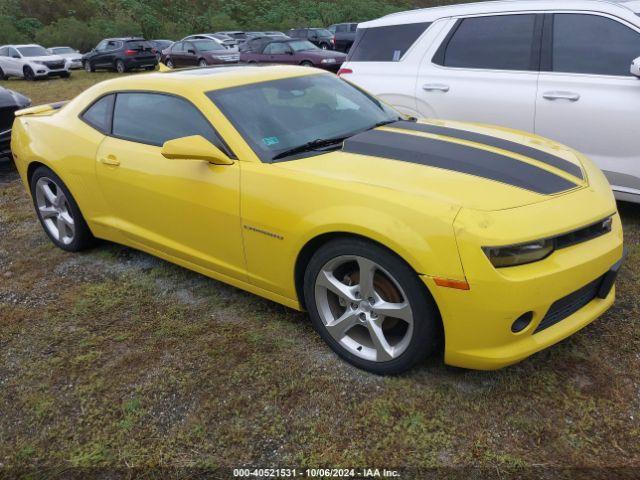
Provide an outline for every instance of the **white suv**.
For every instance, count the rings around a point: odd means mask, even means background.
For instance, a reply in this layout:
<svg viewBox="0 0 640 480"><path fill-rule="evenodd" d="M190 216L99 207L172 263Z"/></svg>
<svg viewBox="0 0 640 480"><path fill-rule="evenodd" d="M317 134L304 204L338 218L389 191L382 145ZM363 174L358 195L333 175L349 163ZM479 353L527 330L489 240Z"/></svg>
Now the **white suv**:
<svg viewBox="0 0 640 480"><path fill-rule="evenodd" d="M389 15L380 19L359 24L356 40L339 74L343 78L360 86L410 115L496 124L535 133L573 147L591 157L606 174L618 199L640 202L640 68L640 1L614 2L591 0L520 0L490 2L431 8Z"/></svg>
<svg viewBox="0 0 640 480"><path fill-rule="evenodd" d="M5 78L11 76L20 77L29 80L52 76L58 76L66 78L70 76L68 65L65 59L57 55L51 55L46 49L39 45L31 44L27 45L5 45L0 47L0 78Z"/></svg>

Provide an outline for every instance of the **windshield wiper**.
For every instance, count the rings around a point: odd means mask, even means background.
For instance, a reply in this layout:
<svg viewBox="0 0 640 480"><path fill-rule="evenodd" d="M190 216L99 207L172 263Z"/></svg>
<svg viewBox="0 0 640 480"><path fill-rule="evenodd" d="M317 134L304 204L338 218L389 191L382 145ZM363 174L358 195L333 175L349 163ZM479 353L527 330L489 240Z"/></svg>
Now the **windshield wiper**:
<svg viewBox="0 0 640 480"><path fill-rule="evenodd" d="M274 156L271 160L276 160L284 158L295 154L304 152L317 150L321 148L341 143L350 136L342 136L338 137L324 139L316 139L299 146L286 150Z"/></svg>

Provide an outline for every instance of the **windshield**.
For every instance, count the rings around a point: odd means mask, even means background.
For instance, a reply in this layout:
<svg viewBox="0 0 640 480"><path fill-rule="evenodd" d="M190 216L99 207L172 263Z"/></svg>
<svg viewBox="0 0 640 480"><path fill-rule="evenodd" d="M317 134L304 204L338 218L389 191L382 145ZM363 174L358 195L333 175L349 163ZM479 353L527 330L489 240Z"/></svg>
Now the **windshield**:
<svg viewBox="0 0 640 480"><path fill-rule="evenodd" d="M325 29L318 29L314 31L321 37L331 37L332 35L332 34L329 30Z"/></svg>
<svg viewBox="0 0 640 480"><path fill-rule="evenodd" d="M301 40L299 41L295 41L289 42L290 47L291 47L294 52L314 50L318 50L320 48L318 47L312 43L306 40Z"/></svg>
<svg viewBox="0 0 640 480"><path fill-rule="evenodd" d="M219 107L257 154L265 162L271 162L278 154L312 141L353 135L368 129L381 122L392 122L401 118L399 114L350 84L328 74L318 74L292 78L282 79L212 91L206 94ZM308 155L319 154L313 151L302 153Z"/></svg>
<svg viewBox="0 0 640 480"><path fill-rule="evenodd" d="M199 40L191 42L196 46L197 50L203 52L207 52L217 50L226 50L225 48L215 41L211 40Z"/></svg>
<svg viewBox="0 0 640 480"><path fill-rule="evenodd" d="M30 47L21 47L17 49L23 57L29 57L48 56L49 54L43 47L39 46L34 46Z"/></svg>
<svg viewBox="0 0 640 480"><path fill-rule="evenodd" d="M76 53L77 52L73 49L69 47L60 47L58 48L53 48L52 51L53 53L58 54Z"/></svg>

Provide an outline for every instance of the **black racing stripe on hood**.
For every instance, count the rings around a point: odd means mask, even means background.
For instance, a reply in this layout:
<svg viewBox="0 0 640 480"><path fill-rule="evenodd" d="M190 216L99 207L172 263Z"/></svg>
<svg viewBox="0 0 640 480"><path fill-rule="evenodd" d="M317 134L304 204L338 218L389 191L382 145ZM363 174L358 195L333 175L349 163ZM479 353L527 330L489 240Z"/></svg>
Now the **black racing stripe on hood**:
<svg viewBox="0 0 640 480"><path fill-rule="evenodd" d="M580 167L564 159L529 146L503 139L483 134L454 128L406 121L401 121L387 125L388 127L447 136L490 146L522 155L557 168L566 172L580 179L584 179L582 171Z"/></svg>
<svg viewBox="0 0 640 480"><path fill-rule="evenodd" d="M531 164L506 156L451 142L413 135L381 130L370 130L346 139L342 148L345 152L379 157L440 168L472 175L508 184L542 194L555 194L577 187L573 183L560 176Z"/></svg>

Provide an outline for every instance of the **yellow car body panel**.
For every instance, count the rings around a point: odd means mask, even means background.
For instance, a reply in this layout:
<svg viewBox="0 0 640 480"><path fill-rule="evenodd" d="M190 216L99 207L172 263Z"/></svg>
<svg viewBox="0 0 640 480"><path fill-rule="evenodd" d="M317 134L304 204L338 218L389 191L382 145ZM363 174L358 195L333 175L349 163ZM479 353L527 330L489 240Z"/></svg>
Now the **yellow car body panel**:
<svg viewBox="0 0 640 480"><path fill-rule="evenodd" d="M138 75L105 82L92 87L61 108L19 112L12 133L14 159L26 187L31 166L42 164L52 169L68 186L95 236L137 248L296 309L303 309L295 271L308 246L327 236L356 235L380 243L404 259L420 277L438 305L445 332L445 362L467 368L492 369L512 364L570 335L602 314L613 302L614 290L604 299L598 299L556 325L533 335L533 331L552 303L606 273L622 256L622 228L610 187L601 172L579 153L546 139L512 130L460 122L423 121L422 125L460 129L522 145L559 157L583 173L584 179L504 148L428 133L403 131L399 134L463 144L531 165L572 182L573 187L557 194L541 194L520 187L450 170L374 156L337 151L279 163L263 163L238 131L204 93L213 90L305 75L329 75L312 69L289 67L231 67L206 75L192 71ZM125 91L165 92L185 98L197 107L238 157L231 165L213 165L203 161L170 160L161 156L160 148L103 135L78 117L90 103L106 93ZM480 247L510 245L565 233L613 215L611 233L553 253L550 257L534 263L502 269L495 269ZM515 318L529 310L535 315L529 327L515 335L510 328ZM469 284L469 291L438 286L435 279L447 279ZM377 130L399 133L393 126Z"/></svg>

